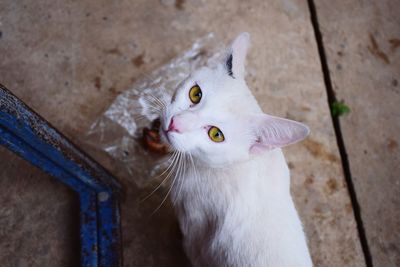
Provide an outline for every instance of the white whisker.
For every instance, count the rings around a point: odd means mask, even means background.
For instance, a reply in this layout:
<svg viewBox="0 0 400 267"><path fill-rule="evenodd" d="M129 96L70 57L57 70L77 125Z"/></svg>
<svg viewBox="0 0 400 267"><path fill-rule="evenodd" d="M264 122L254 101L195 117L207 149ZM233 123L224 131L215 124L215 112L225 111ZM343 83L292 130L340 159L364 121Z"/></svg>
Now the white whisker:
<svg viewBox="0 0 400 267"><path fill-rule="evenodd" d="M196 177L196 181L199 181L198 176L198 175L194 161L191 153L189 153L189 155L192 165L195 177Z"/></svg>
<svg viewBox="0 0 400 267"><path fill-rule="evenodd" d="M174 164L178 153L175 151L174 151L172 156L168 159L168 161L172 159L171 163L169 165L161 174L154 178L155 179L156 179L162 176L169 171L170 171L167 175L158 185L155 189L144 198L140 200L140 204L141 203L146 200L158 190L167 179L170 175L169 176L170 172L171 174L172 168L176 165Z"/></svg>
<svg viewBox="0 0 400 267"><path fill-rule="evenodd" d="M156 106L161 110L165 108L165 104L160 100L153 95L152 94L148 94L144 96L143 95L143 99L148 102L148 103Z"/></svg>
<svg viewBox="0 0 400 267"><path fill-rule="evenodd" d="M167 193L160 204L153 212L151 215L154 215L161 207L164 203L168 197L174 185L177 178L177 176L176 174L169 189L167 192ZM176 173L178 173L180 169L182 156L183 154L182 152L178 152L179 157L178 158L178 169Z"/></svg>
<svg viewBox="0 0 400 267"><path fill-rule="evenodd" d="M162 107L156 105L151 103L147 103L146 105L148 106L142 108L141 111L146 110L144 109L152 110L154 112L161 113L162 111Z"/></svg>
<svg viewBox="0 0 400 267"><path fill-rule="evenodd" d="M185 176L187 172L187 168L186 163L187 159L186 155L184 155L183 162L183 168L182 172L178 178L178 186L179 188L177 193L173 201L173 205L175 205L177 200L178 200L180 192L181 192L183 183L184 183Z"/></svg>
<svg viewBox="0 0 400 267"><path fill-rule="evenodd" d="M164 110L164 106L150 98L150 96L148 95L144 95L142 99L147 103L145 104L149 106L147 107L152 107L161 111L163 108Z"/></svg>
<svg viewBox="0 0 400 267"><path fill-rule="evenodd" d="M150 93L148 94L157 102L158 102L161 107L166 107L165 103L159 98Z"/></svg>

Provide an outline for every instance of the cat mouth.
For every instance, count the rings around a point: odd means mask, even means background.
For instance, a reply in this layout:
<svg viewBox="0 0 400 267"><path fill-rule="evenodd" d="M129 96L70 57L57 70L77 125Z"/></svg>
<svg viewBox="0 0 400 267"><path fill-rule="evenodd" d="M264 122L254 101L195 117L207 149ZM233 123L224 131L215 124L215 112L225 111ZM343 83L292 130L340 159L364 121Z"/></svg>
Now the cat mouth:
<svg viewBox="0 0 400 267"><path fill-rule="evenodd" d="M161 141L164 142L168 143L169 145L174 146L171 136L172 131L166 130L162 127L160 129L160 135L162 136Z"/></svg>
<svg viewBox="0 0 400 267"><path fill-rule="evenodd" d="M168 131L166 131L163 129L161 129L161 132L162 134L170 145L171 143L171 142L170 138L168 134Z"/></svg>
<svg viewBox="0 0 400 267"><path fill-rule="evenodd" d="M159 129L159 133L162 138L161 137L162 140L161 141L166 143L170 145L171 147L175 149L176 148L176 144L173 136L173 134L181 133L180 132L174 125L173 122L173 118L171 119L167 122L166 123L165 118L161 118L162 122Z"/></svg>

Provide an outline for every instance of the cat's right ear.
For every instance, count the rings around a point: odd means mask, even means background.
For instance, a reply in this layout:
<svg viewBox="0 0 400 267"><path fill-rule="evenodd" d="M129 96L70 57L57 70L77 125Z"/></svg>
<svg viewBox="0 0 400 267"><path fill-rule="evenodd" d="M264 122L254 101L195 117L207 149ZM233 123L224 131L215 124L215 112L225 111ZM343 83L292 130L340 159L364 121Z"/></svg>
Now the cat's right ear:
<svg viewBox="0 0 400 267"><path fill-rule="evenodd" d="M245 72L245 61L248 49L250 42L250 36L248 32L244 32L239 34L232 43L225 63L228 75L229 75L233 78L238 78L243 79Z"/></svg>

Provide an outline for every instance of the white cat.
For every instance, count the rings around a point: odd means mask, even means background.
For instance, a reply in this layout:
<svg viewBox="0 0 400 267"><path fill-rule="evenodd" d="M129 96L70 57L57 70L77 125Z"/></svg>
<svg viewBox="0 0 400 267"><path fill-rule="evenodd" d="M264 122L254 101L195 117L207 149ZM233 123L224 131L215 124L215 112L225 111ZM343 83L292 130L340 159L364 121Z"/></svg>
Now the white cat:
<svg viewBox="0 0 400 267"><path fill-rule="evenodd" d="M309 132L308 127L297 122L264 114L248 88L244 79L244 65L249 43L249 33L242 33L233 41L226 61L214 69L204 67L191 74L177 89L171 101L164 110L161 120L161 134L179 155L185 155L191 166L179 166L178 173L181 177L171 191L184 239L184 248L194 267L242 267L246 266L259 267L310 267L312 264L302 226L290 195L290 177L288 168L280 147L295 143L305 138Z"/></svg>

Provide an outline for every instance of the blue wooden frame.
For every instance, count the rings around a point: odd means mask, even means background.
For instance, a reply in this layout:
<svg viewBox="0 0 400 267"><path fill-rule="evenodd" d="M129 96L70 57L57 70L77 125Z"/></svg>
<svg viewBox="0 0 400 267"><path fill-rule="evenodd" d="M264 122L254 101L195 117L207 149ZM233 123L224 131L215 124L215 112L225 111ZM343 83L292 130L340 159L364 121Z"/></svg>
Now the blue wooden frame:
<svg viewBox="0 0 400 267"><path fill-rule="evenodd" d="M26 160L54 177L71 188L79 194L80 204L80 229L81 251L81 266L90 267L122 267L122 258L120 218L118 197L121 191L121 186L116 179L109 174L106 170L76 147L71 142L9 91L0 83L0 143Z"/></svg>

